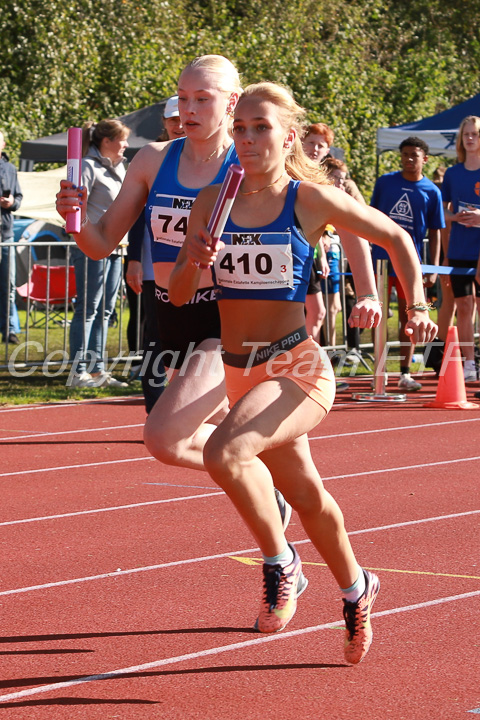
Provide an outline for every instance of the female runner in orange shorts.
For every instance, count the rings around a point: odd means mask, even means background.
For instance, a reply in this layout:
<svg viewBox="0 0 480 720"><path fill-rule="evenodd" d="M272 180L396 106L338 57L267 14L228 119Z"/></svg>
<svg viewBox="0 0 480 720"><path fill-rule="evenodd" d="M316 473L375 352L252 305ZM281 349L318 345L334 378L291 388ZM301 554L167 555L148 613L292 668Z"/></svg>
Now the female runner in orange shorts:
<svg viewBox="0 0 480 720"><path fill-rule="evenodd" d="M235 109L233 130L237 154L246 174L221 240L213 248L206 227L218 193L218 186L202 190L192 209L186 239L170 279L169 294L172 303L182 305L194 294L201 274L197 263L212 267L221 320L221 336L230 412L208 438L204 448L204 464L214 481L225 490L259 545L264 558L264 590L256 626L261 633L282 630L295 613L297 597L305 588L300 559L294 547L286 541L275 499L272 479L298 514L307 534L331 570L343 594L346 627L345 658L356 664L366 655L371 643L370 611L379 589L378 577L357 565L339 506L324 487L310 453L307 434L326 417L334 398L334 376L326 353L306 335L304 328L304 301L314 247L327 222L345 231L357 292L370 296L358 300L349 321L352 326L370 327L379 321L380 310L374 294L366 263L362 274L355 260L364 241L354 235L386 247L406 293L408 312L407 331L414 344L433 340L436 328L425 305L420 265L408 234L383 214L356 201L329 184L317 166L315 170L302 151L300 139L303 111L285 89L273 83L260 83L246 88Z"/></svg>

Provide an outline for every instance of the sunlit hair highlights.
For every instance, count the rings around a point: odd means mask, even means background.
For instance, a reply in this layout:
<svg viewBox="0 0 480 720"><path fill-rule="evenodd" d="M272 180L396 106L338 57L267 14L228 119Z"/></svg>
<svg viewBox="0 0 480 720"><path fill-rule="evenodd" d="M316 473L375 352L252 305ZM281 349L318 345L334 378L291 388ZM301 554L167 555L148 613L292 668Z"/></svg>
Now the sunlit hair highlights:
<svg viewBox="0 0 480 720"><path fill-rule="evenodd" d="M296 130L296 137L286 157L285 166L290 177L297 180L305 180L321 184L331 184L323 169L307 157L302 147L301 138L303 137L306 112L295 100L287 88L276 83L266 81L249 85L244 90L238 104L240 105L243 99L257 97L264 101L270 102L277 107L279 120L286 131L292 129Z"/></svg>
<svg viewBox="0 0 480 720"><path fill-rule="evenodd" d="M240 95L242 91L240 77L238 71L231 61L223 56L211 54L196 57L191 62L187 64L182 73L191 69L201 69L216 77L217 87L220 91L227 93L236 93Z"/></svg>
<svg viewBox="0 0 480 720"><path fill-rule="evenodd" d="M476 129L480 134L480 117L471 115L464 118L460 126L457 134L456 143L456 148L458 161L462 163L465 162L466 157L466 153L465 148L463 142L463 133L466 123L473 123Z"/></svg>

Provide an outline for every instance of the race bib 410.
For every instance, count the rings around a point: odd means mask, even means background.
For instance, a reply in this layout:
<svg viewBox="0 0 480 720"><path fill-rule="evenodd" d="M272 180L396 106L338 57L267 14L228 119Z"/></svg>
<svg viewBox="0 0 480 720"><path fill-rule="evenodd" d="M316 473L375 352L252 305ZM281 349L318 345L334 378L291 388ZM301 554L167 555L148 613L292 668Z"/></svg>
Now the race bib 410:
<svg viewBox="0 0 480 720"><path fill-rule="evenodd" d="M225 248L221 250L215 263L215 274L218 285L228 287L242 289L262 289L293 288L293 264L291 244L291 234L288 232L280 233L224 233L222 239L226 244Z"/></svg>

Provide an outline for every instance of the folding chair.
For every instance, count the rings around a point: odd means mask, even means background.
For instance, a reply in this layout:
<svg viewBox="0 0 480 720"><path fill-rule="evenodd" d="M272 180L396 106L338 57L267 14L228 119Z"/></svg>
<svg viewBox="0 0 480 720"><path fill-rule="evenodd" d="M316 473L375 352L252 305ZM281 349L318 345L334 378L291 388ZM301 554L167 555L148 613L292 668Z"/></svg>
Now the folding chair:
<svg viewBox="0 0 480 720"><path fill-rule="evenodd" d="M50 266L34 264L28 281L17 288L18 295L27 302L27 313L33 313L33 320L32 327L42 327L46 325L49 319L64 325L69 305L76 296L76 287L74 267L70 264L67 275L67 266ZM37 320L37 311L44 313L43 317Z"/></svg>

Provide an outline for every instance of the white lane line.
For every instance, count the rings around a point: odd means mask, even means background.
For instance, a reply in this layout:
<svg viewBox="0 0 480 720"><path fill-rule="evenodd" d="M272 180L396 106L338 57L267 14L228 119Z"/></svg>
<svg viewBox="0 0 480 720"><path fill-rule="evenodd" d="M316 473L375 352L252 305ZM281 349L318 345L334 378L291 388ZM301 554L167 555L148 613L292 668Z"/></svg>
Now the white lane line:
<svg viewBox="0 0 480 720"><path fill-rule="evenodd" d="M425 429L436 427L466 423L476 422L480 422L480 417L459 420L444 421L433 423L429 423L413 425L393 427L374 428L367 430L341 433L328 435L314 436L309 436L309 440L321 440L328 439L349 437L374 434L384 432L392 432L408 430Z"/></svg>
<svg viewBox="0 0 480 720"><path fill-rule="evenodd" d="M145 482L144 485L155 486L178 487L193 489L201 489L208 490L212 489L212 486L202 486L190 485L183 483L155 482ZM195 497L197 496L192 496Z"/></svg>
<svg viewBox="0 0 480 720"><path fill-rule="evenodd" d="M322 478L323 481L341 479L394 472L419 469L443 465L476 461L480 460L480 456L473 456L426 463L379 469L325 477ZM57 466L4 473L0 473L0 478L5 477L12 477L18 475L26 475L61 470L80 469L90 467L98 467L106 465L118 464L148 460L155 460L154 457L141 457L81 464L62 466Z"/></svg>
<svg viewBox="0 0 480 720"><path fill-rule="evenodd" d="M9 590L1 591L0 596L14 595L28 592L79 583L117 577L178 566L199 563L247 553L259 552L259 547L211 555L174 561L148 566L140 567L78 578L59 581ZM433 517L364 529L349 532L348 535L356 535L393 529L450 519L454 519L471 515L480 514L480 510L473 510L449 515ZM309 538L297 541L293 541L295 545L306 544L311 542Z"/></svg>
<svg viewBox="0 0 480 720"><path fill-rule="evenodd" d="M214 492L187 496L183 496L153 501L148 501L118 506L113 506L102 508L60 514L48 516L42 516L10 521L1 522L0 527L36 522L53 520L57 519L115 511L138 508L147 506L178 502L194 499L209 497L217 495L224 495L223 491L215 491ZM191 486L182 486L185 487L193 487Z"/></svg>
<svg viewBox="0 0 480 720"><path fill-rule="evenodd" d="M354 535L380 531L394 529L443 520L453 519L480 514L480 509L456 513L447 515L435 516L428 518L424 518L419 520L405 521L404 522L391 524L358 530L349 532L348 535Z"/></svg>
<svg viewBox="0 0 480 720"><path fill-rule="evenodd" d="M389 427L359 431L339 433L330 435L310 436L308 440L321 440L350 437L385 432L404 431L422 429L428 429L442 426L476 422L480 422L480 417L460 420L454 420L395 427ZM126 429L130 428L143 427L144 423L106 427L87 428L65 431L53 431L42 433L35 433L30 435L26 435L0 437L0 443L21 439L28 439L37 437L58 436L77 433L95 432L99 432L107 430ZM26 430L25 433L30 432Z"/></svg>
<svg viewBox="0 0 480 720"><path fill-rule="evenodd" d="M206 649L177 656L170 657L127 667L119 668L94 675L85 676L66 681L45 685L16 692L0 695L0 703L16 700L50 692L54 692L69 687L116 678L125 675L135 674L180 663L218 655L268 643L283 640L343 626L344 622L340 620L292 631L287 631L280 634L265 635L254 639ZM415 611L452 602L456 602L478 596L480 595L480 590L467 593L439 598L429 601L372 613L371 618L378 618L405 612Z"/></svg>
<svg viewBox="0 0 480 720"><path fill-rule="evenodd" d="M180 566L215 560L240 554L258 552L260 548L251 548L247 550L241 550L214 555L175 561L137 568L127 570L123 570L96 575L49 583L33 586L4 591L0 592L0 596L14 595L31 591L39 590L102 579L118 577L124 575L128 575L177 566Z"/></svg>
<svg viewBox="0 0 480 720"><path fill-rule="evenodd" d="M310 437L309 440L319 440L336 438L351 437L355 435L361 435L400 430L425 429L442 425L448 425L465 422L474 422L475 419L451 421L421 425L416 425L355 432L350 432L325 436ZM116 464L114 463L134 462L138 460L153 459L152 457L141 457L121 460L82 464L66 466L59 466L35 469L31 470L26 469L20 471L0 473L0 478L59 470L66 470L71 469ZM414 465L375 471L334 476L323 478L324 480L348 478L362 475L375 474L386 472L393 472L397 470L403 470L414 469L455 462L466 462L479 459L477 456L471 458L467 458ZM114 426L107 428L89 429L74 431L65 431L64 435L78 432L93 432L102 430L114 430L118 428L123 429L133 427L140 427L142 424L136 425ZM10 439L29 439L21 436L18 438L3 438L4 441ZM43 436L50 435L50 433L42 433L36 436ZM53 435L59 435L63 433L51 433Z"/></svg>
<svg viewBox="0 0 480 720"><path fill-rule="evenodd" d="M0 409L0 414L5 414L15 412L30 411L46 410L68 408L76 406L79 403L75 402L68 402L64 403L54 403L42 405L31 405L13 406L5 408Z"/></svg>
<svg viewBox="0 0 480 720"><path fill-rule="evenodd" d="M113 430L127 429L143 427L145 423L137 423L139 424L134 424L115 426L88 428L78 428L73 430L49 432L26 434L31 431L24 431L24 435L5 437L0 437L0 444L12 441L13 440L28 440L41 437L53 437L74 434L97 432L101 432Z"/></svg>
<svg viewBox="0 0 480 720"><path fill-rule="evenodd" d="M72 517L78 515L85 515L141 507L145 505L176 501L176 497L168 500L151 501L104 508L94 509L58 514L50 516L44 516L8 521L0 522L0 527L8 525L12 525L50 520L60 518ZM463 458L426 464L378 469L341 475L322 477L323 482L339 479L344 479L369 475L382 474L419 468L458 462L464 462L475 461L480 459L478 456L471 458ZM75 465L69 466L45 468L27 471L21 471L13 473L0 474L0 477L15 475L22 475L31 473L46 472L57 470L80 469L84 467L92 467L117 463L134 462L142 460L154 460L153 456L144 457ZM181 496L178 500L190 499ZM194 495L192 499L204 496ZM213 492L212 495L224 493L219 493Z"/></svg>
<svg viewBox="0 0 480 720"><path fill-rule="evenodd" d="M325 477L321 477L323 481L341 479L394 472L418 469L450 464L476 461L480 460L480 456L472 456L433 462L379 469ZM4 473L0 473L0 478L5 477L11 477L21 475L26 475L63 470L80 469L90 467L98 467L107 465L118 464L148 460L152 461L156 458L143 456L143 457L88 463L64 466L56 466Z"/></svg>
<svg viewBox="0 0 480 720"><path fill-rule="evenodd" d="M417 464L413 465L394 467L383 469L352 473L326 477L324 480L328 480L345 479L354 477L355 478L369 475L384 474L392 472L404 471L446 465L451 465L457 463L462 463L476 461L480 460L480 456L472 456L474 457L452 459L441 461Z"/></svg>
<svg viewBox="0 0 480 720"><path fill-rule="evenodd" d="M152 461L155 459L151 456L141 456L143 457L130 458L80 464L63 466L57 466L34 469L27 469L19 471L4 473L0 473L0 477L11 477L19 475L25 475L62 470L80 469L90 467L98 467L108 465L142 461L149 460L147 461Z"/></svg>
<svg viewBox="0 0 480 720"><path fill-rule="evenodd" d="M124 404L132 404L132 401L141 400L142 396L139 394L133 394L128 396L114 397L91 398L83 400L79 400L70 402L61 402L53 403L12 406L0 409L0 414L15 412L42 410L46 410L61 409L92 404Z"/></svg>

